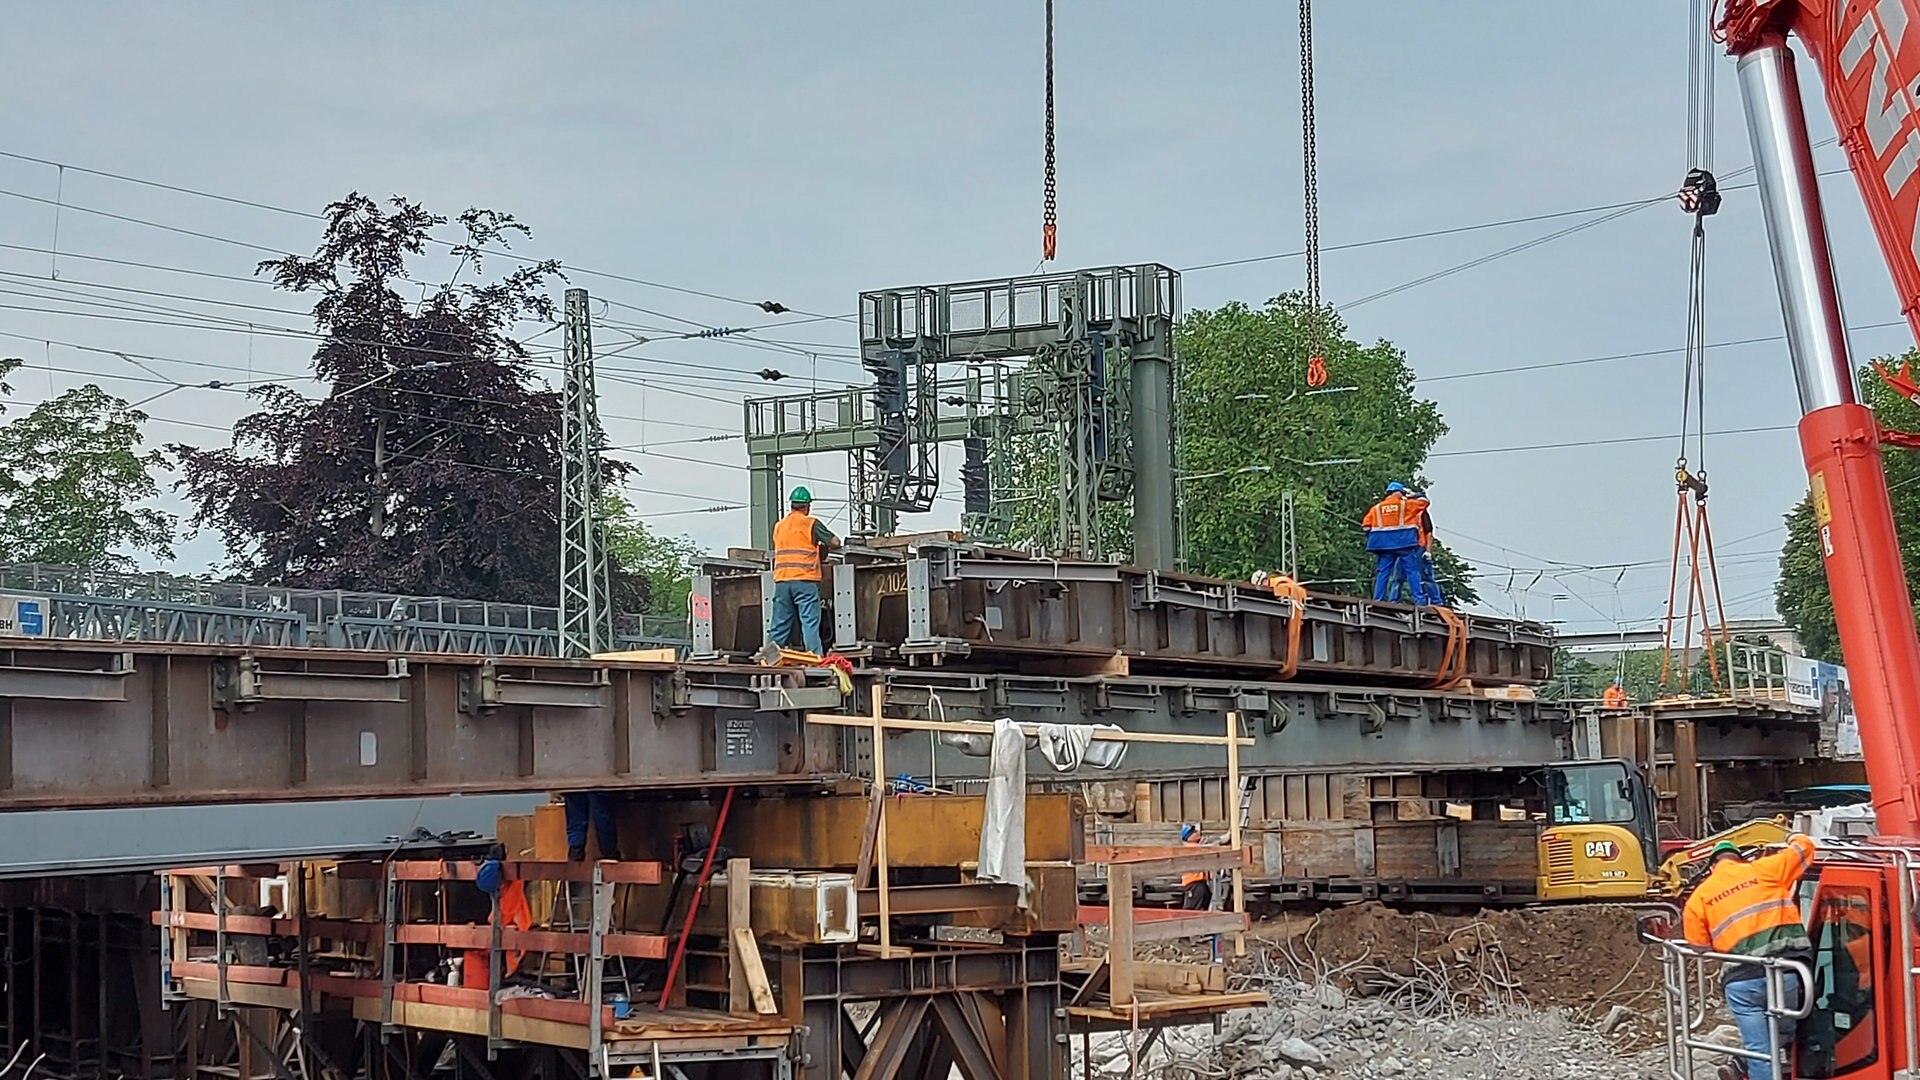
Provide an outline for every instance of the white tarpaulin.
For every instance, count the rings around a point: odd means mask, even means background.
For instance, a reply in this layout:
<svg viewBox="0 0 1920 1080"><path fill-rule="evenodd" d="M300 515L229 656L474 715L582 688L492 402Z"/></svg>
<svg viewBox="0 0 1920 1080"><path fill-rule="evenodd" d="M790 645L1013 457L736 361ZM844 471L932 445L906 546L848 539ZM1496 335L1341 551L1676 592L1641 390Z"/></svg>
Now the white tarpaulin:
<svg viewBox="0 0 1920 1080"><path fill-rule="evenodd" d="M1048 762L1059 772L1072 772L1084 765L1097 769L1116 769L1124 757L1127 743L1115 740L1094 740L1097 731L1118 731L1122 729L1110 724L1092 725L1043 723L1036 726L1039 749Z"/></svg>
<svg viewBox="0 0 1920 1080"><path fill-rule="evenodd" d="M977 878L981 882L1014 884L1020 889L1021 902L1024 906L1028 882L1025 869L1026 738L1020 726L1006 717L995 720L979 850Z"/></svg>

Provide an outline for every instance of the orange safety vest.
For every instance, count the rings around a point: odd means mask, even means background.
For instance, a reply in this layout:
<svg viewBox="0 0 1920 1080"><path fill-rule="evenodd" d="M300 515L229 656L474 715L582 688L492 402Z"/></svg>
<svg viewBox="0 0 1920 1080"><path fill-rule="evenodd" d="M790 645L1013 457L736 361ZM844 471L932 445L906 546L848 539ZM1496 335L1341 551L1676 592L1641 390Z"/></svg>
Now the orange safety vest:
<svg viewBox="0 0 1920 1080"><path fill-rule="evenodd" d="M1432 540L1431 523L1427 510L1430 504L1428 500L1410 500L1410 506L1417 506L1418 510L1414 513L1415 525L1418 532L1420 548L1429 548Z"/></svg>
<svg viewBox="0 0 1920 1080"><path fill-rule="evenodd" d="M1684 910L1684 936L1688 942L1720 953L1753 956L1773 956L1811 949L1795 895L1797 882L1812 862L1816 847L1809 837L1797 834L1789 837L1786 850L1746 862L1728 861L1717 864L1690 896Z"/></svg>
<svg viewBox="0 0 1920 1080"><path fill-rule="evenodd" d="M1371 507L1362 519L1362 526L1368 529L1387 529L1402 528L1417 525L1420 510L1426 505L1423 501L1410 499L1401 493L1391 493Z"/></svg>
<svg viewBox="0 0 1920 1080"><path fill-rule="evenodd" d="M814 538L816 519L802 511L792 511L775 525L773 532L773 569L775 581L818 581L822 578L820 553Z"/></svg>
<svg viewBox="0 0 1920 1080"><path fill-rule="evenodd" d="M532 927L532 910L526 895L525 880L515 879L503 883L500 896L501 921L503 926L524 931ZM461 975L461 987L485 989L489 975L489 952L483 949L464 951ZM506 949L503 953L502 979L518 970L525 950Z"/></svg>
<svg viewBox="0 0 1920 1080"><path fill-rule="evenodd" d="M1609 686L1603 693L1603 707L1611 709L1619 709L1628 707L1630 700L1623 688L1616 686Z"/></svg>
<svg viewBox="0 0 1920 1080"><path fill-rule="evenodd" d="M1183 889L1190 885L1207 881L1210 875L1203 871L1189 871L1183 873L1180 880ZM1183 846L1198 848L1204 846L1197 840L1183 841Z"/></svg>

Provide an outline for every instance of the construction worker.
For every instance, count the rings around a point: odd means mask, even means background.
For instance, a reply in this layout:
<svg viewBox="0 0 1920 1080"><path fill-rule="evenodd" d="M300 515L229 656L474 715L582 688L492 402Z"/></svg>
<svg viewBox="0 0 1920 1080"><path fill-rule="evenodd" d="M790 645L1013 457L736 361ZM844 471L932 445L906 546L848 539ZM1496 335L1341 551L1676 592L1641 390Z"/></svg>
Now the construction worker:
<svg viewBox="0 0 1920 1080"><path fill-rule="evenodd" d="M773 571L775 588L769 638L777 646L789 648L796 620L799 624L805 651L817 656L822 654L820 585L825 551L839 547L839 541L829 529L810 514L811 494L804 486L791 490L789 514L776 524L773 531Z"/></svg>
<svg viewBox="0 0 1920 1080"><path fill-rule="evenodd" d="M1795 895L1799 879L1811 864L1817 847L1809 837L1797 833L1789 837L1783 851L1749 860L1735 844L1724 840L1713 847L1711 872L1695 889L1685 904L1683 934L1688 943L1720 953L1745 956L1811 959L1812 950ZM1725 999L1747 1050L1770 1055L1766 972L1753 964L1728 963L1720 973ZM1794 1009L1803 990L1798 975L1789 970L1781 974L1784 1006ZM1746 1061L1746 1073L1750 1080L1776 1080L1775 1062ZM1783 1056L1794 1040L1795 1021L1785 1018L1778 1020ZM1721 1077L1740 1075L1730 1067L1722 1067Z"/></svg>
<svg viewBox="0 0 1920 1080"><path fill-rule="evenodd" d="M1366 534L1367 550L1377 555L1377 566L1373 597L1377 601L1395 601L1396 586L1407 591L1413 603L1420 602L1424 594L1419 588L1418 554L1420 549L1417 521L1420 506L1412 505L1404 485L1397 480L1387 484L1385 496L1368 510L1362 521Z"/></svg>
<svg viewBox="0 0 1920 1080"><path fill-rule="evenodd" d="M1182 894L1180 907L1185 910L1210 910L1212 902L1211 875L1203 871L1188 871L1181 875ZM1183 846L1202 847L1198 825L1187 823L1182 826L1180 835Z"/></svg>
<svg viewBox="0 0 1920 1080"><path fill-rule="evenodd" d="M524 880L505 878L504 847L496 842L476 870L475 886L488 896L498 898L502 926L524 931L530 929L532 924L531 906L526 896ZM483 949L462 950L459 985L470 988L488 988L491 978L489 952ZM524 955L524 950L505 949L500 976L502 983L515 974Z"/></svg>
<svg viewBox="0 0 1920 1080"><path fill-rule="evenodd" d="M1602 707L1611 710L1624 710L1630 707L1630 699L1623 687L1620 679L1616 679L1603 691Z"/></svg>
<svg viewBox="0 0 1920 1080"><path fill-rule="evenodd" d="M569 862L584 862L589 824L598 842L602 859L616 861L621 859L614 820L608 794L600 791L566 793L562 796L565 809L565 825Z"/></svg>
<svg viewBox="0 0 1920 1080"><path fill-rule="evenodd" d="M1437 577L1437 567L1432 557L1433 524L1430 512L1430 501L1422 489L1411 492L1410 505L1417 508L1415 520L1419 541L1418 563L1420 574L1418 581L1421 590L1414 601L1442 607L1446 602Z"/></svg>

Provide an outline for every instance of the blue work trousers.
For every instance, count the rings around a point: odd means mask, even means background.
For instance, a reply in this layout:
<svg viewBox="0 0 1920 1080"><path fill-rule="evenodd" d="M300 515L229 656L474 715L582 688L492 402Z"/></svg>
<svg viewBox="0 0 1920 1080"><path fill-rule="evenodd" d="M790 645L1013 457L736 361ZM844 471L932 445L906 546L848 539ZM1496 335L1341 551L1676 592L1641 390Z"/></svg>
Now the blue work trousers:
<svg viewBox="0 0 1920 1080"><path fill-rule="evenodd" d="M1745 1049L1762 1054L1770 1053L1767 1010L1766 978L1750 978L1724 984L1725 998ZM1779 1022L1782 1059L1790 1062L1797 1021L1783 1017ZM1790 971L1782 975L1784 1003L1788 1008L1798 1004L1801 987L1798 975ZM1744 1060L1749 1080L1776 1080L1776 1074L1771 1062Z"/></svg>
<svg viewBox="0 0 1920 1080"><path fill-rule="evenodd" d="M1420 603L1425 593L1421 585L1420 552L1419 548L1376 550L1377 565L1373 596L1376 601L1396 601L1406 597L1404 602Z"/></svg>
<svg viewBox="0 0 1920 1080"><path fill-rule="evenodd" d="M821 598L819 582L810 580L789 580L775 582L771 624L769 630L770 640L777 646L791 649L794 624L798 621L805 650L816 655L823 655L821 628Z"/></svg>
<svg viewBox="0 0 1920 1080"><path fill-rule="evenodd" d="M603 856L614 857L619 851L614 821L608 796L603 792L576 792L563 794L566 838L569 848L585 847L590 822Z"/></svg>
<svg viewBox="0 0 1920 1080"><path fill-rule="evenodd" d="M1432 557L1430 549L1422 548L1419 554L1419 561L1421 573L1420 581L1425 599L1420 602L1443 607L1446 601L1437 578L1437 567Z"/></svg>

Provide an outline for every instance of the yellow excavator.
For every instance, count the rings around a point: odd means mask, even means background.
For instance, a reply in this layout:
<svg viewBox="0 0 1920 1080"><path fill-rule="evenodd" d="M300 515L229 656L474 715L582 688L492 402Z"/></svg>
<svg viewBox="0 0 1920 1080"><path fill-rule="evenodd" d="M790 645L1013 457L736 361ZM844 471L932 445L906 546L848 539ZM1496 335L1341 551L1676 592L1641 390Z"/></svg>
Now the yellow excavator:
<svg viewBox="0 0 1920 1080"><path fill-rule="evenodd" d="M1784 817L1752 820L1694 841L1662 858L1656 837L1653 795L1642 771L1621 760L1558 764L1545 770L1547 798L1545 821L1539 836L1538 896L1543 900L1623 900L1682 897L1709 868L1712 848L1728 841L1746 850L1784 842L1790 830Z"/></svg>

